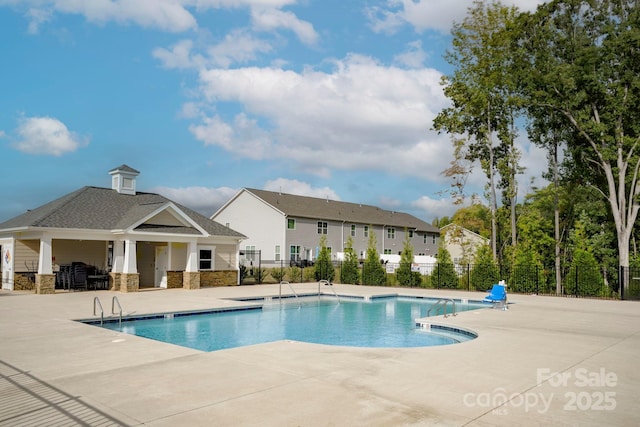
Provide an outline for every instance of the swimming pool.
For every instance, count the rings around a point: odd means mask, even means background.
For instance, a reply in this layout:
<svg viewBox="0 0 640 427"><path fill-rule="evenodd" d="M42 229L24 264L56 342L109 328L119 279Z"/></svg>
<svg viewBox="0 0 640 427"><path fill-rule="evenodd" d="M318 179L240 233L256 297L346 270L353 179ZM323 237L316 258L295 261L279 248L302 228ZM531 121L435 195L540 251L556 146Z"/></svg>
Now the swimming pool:
<svg viewBox="0 0 640 427"><path fill-rule="evenodd" d="M262 300L262 304L246 306L232 310L217 310L193 313L175 313L145 316L137 319L123 319L121 326L117 320L103 323L105 328L204 351L212 351L282 340L289 340L331 345L387 348L432 346L458 343L475 338L476 334L470 331L438 325L425 329L416 324L416 319L424 318L436 300L410 297L385 297L368 300L352 298L314 297L288 298L286 304L278 300ZM483 302L456 301L456 312L488 307ZM85 322L99 326L99 321Z"/></svg>

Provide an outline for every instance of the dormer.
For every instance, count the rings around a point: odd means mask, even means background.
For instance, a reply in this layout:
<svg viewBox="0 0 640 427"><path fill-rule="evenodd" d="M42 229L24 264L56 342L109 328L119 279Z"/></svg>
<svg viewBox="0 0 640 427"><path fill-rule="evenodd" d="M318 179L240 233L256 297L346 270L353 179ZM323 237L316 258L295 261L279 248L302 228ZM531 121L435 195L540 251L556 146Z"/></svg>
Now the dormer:
<svg viewBox="0 0 640 427"><path fill-rule="evenodd" d="M112 189L121 194L134 195L136 194L136 178L140 172L124 164L108 172L112 177Z"/></svg>

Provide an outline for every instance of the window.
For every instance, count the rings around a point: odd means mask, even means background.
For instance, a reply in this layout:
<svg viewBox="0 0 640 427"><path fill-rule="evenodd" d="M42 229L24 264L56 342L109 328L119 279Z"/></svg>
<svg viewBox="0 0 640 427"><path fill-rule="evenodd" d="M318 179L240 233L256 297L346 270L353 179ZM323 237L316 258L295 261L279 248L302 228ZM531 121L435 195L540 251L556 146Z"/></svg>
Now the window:
<svg viewBox="0 0 640 427"><path fill-rule="evenodd" d="M383 253L386 254L392 254L391 249L384 249Z"/></svg>
<svg viewBox="0 0 640 427"><path fill-rule="evenodd" d="M364 237L369 237L369 226L364 226L364 230L363 231Z"/></svg>
<svg viewBox="0 0 640 427"><path fill-rule="evenodd" d="M351 226L351 231L350 233L352 237L356 237L356 226L357 225L353 224Z"/></svg>
<svg viewBox="0 0 640 427"><path fill-rule="evenodd" d="M414 236L414 230L408 230L409 238L413 238Z"/></svg>
<svg viewBox="0 0 640 427"><path fill-rule="evenodd" d="M427 236L426 232L423 236L423 243L426 244L427 242Z"/></svg>
<svg viewBox="0 0 640 427"><path fill-rule="evenodd" d="M292 246L294 245L290 246L290 260L298 261L300 258L300 246Z"/></svg>
<svg viewBox="0 0 640 427"><path fill-rule="evenodd" d="M287 228L291 230L295 230L296 226L296 222L294 218L288 218L287 221Z"/></svg>
<svg viewBox="0 0 640 427"><path fill-rule="evenodd" d="M247 261L254 261L256 252L255 246L246 246L245 257Z"/></svg>
<svg viewBox="0 0 640 427"><path fill-rule="evenodd" d="M319 221L318 222L317 234L322 234L326 235L328 227L327 222Z"/></svg>
<svg viewBox="0 0 640 427"><path fill-rule="evenodd" d="M387 228L387 238L390 239L395 239L395 228Z"/></svg>
<svg viewBox="0 0 640 427"><path fill-rule="evenodd" d="M279 261L281 260L280 245L276 245L275 248L275 261Z"/></svg>
<svg viewBox="0 0 640 427"><path fill-rule="evenodd" d="M435 246L436 242L436 236L434 233L432 236L432 242Z"/></svg>
<svg viewBox="0 0 640 427"><path fill-rule="evenodd" d="M213 270L214 248L203 248L199 250L199 270Z"/></svg>

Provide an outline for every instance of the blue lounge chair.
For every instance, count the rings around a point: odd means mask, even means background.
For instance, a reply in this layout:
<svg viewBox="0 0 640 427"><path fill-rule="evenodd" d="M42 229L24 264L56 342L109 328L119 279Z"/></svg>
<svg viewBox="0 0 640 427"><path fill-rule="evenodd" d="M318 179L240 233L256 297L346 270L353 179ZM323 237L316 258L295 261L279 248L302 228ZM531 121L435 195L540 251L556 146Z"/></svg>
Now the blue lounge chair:
<svg viewBox="0 0 640 427"><path fill-rule="evenodd" d="M507 310L507 297L506 286L501 284L494 284L490 292L490 294L485 297L483 301L492 303L494 308L498 308L499 306L503 310Z"/></svg>

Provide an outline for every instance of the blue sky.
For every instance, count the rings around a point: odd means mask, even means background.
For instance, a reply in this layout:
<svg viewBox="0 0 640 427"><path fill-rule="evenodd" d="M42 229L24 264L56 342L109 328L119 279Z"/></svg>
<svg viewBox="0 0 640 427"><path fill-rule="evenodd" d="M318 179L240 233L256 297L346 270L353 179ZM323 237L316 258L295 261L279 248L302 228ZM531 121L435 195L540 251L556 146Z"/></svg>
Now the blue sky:
<svg viewBox="0 0 640 427"><path fill-rule="evenodd" d="M452 71L441 55L451 46L450 27L463 19L471 1L453 0L0 0L0 49L2 56L0 91L0 147L4 185L0 187L0 222L86 185L110 187L108 171L124 163L140 171L137 190L157 192L209 216L243 186L359 203L410 213L428 222L456 211L446 192L450 182L441 174L453 157L449 137L431 131L433 117L448 104L439 82L442 75ZM521 179L520 190L525 192L546 167L545 154L520 139L525 174ZM468 192L482 194L485 181L478 171L469 181ZM506 0L524 10L533 10L539 0Z"/></svg>

